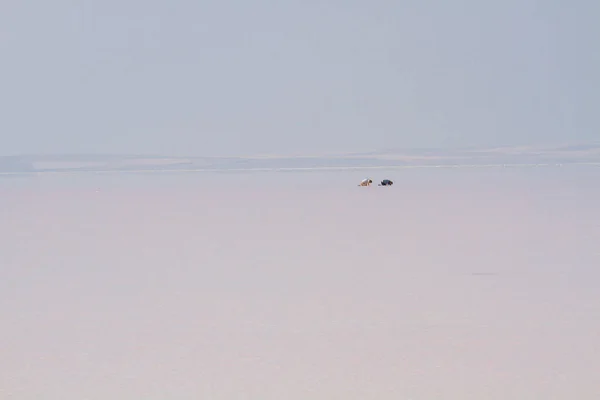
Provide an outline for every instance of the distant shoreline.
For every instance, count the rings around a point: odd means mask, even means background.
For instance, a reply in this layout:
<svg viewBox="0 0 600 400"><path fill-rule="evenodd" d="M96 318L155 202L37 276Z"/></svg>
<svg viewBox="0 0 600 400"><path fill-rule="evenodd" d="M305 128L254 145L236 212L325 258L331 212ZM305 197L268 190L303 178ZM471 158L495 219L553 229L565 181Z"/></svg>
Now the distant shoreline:
<svg viewBox="0 0 600 400"><path fill-rule="evenodd" d="M583 145L571 145L555 147L524 147L520 146L496 148L466 149L444 149L392 150L322 156L279 156L275 155L239 157L183 157L128 155L53 155L0 156L0 174L83 173L153 173L176 172L240 172L315 171L427 168L488 168L511 167L544 167L564 165L600 165L600 143Z"/></svg>
<svg viewBox="0 0 600 400"><path fill-rule="evenodd" d="M34 171L12 172L0 172L0 176L29 176L50 175L115 174L166 174L189 173L201 173L236 172L240 173L249 172L309 172L348 171L353 170L357 171L364 170L427 169L479 169L502 168L538 168L580 166L589 166L600 167L600 162L592 163L587 163L546 164L504 164L480 165L476 164L468 165L416 165L408 166L404 165L366 166L315 167L297 168L249 168L227 169L175 169L115 170L56 170Z"/></svg>

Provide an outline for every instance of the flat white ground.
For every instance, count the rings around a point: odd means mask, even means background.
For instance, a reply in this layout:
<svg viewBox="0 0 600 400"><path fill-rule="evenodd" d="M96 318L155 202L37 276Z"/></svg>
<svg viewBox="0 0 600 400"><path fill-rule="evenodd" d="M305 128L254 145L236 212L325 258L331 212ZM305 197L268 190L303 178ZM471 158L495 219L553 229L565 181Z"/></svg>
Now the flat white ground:
<svg viewBox="0 0 600 400"><path fill-rule="evenodd" d="M111 175L58 175L0 179L0 398L25 400L52 399L202 399L321 400L408 399L416 400L599 399L600 391L600 168L568 168L534 169L419 170L283 173ZM356 187L365 176L374 179L373 187ZM383 178L395 180L393 188L375 186Z"/></svg>

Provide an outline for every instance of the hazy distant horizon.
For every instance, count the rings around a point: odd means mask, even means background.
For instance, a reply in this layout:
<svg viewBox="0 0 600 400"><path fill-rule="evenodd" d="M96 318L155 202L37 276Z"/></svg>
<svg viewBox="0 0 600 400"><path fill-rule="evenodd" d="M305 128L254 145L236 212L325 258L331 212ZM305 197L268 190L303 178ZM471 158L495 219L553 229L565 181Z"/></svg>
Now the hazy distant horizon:
<svg viewBox="0 0 600 400"><path fill-rule="evenodd" d="M152 152L135 151L129 152L62 152L58 151L42 153L0 153L0 157L61 157L84 156L95 157L99 156L134 157L165 157L188 158L242 158L265 157L324 157L332 155L340 156L364 153L366 151L376 154L392 150L399 152L428 151L451 152L459 150L482 150L519 148L528 149L546 149L576 146L596 146L600 144L600 139L596 138L585 141L562 140L554 141L515 142L485 146L469 144L438 146L406 146L398 145L394 146L366 147L342 150L330 149L319 151L297 151L291 150L283 152L254 151L249 153L229 154L206 154L201 151L190 152L189 154L176 154L158 151Z"/></svg>
<svg viewBox="0 0 600 400"><path fill-rule="evenodd" d="M490 148L471 147L463 148L398 149L390 148L377 151L368 149L353 153L307 154L283 155L269 154L241 157L176 157L161 155L144 156L140 155L61 155L0 157L0 174L75 172L168 172L244 171L277 170L299 171L303 170L364 169L438 167L508 167L582 165L600 165L600 142L590 142L585 144L572 143L550 146L514 146Z"/></svg>

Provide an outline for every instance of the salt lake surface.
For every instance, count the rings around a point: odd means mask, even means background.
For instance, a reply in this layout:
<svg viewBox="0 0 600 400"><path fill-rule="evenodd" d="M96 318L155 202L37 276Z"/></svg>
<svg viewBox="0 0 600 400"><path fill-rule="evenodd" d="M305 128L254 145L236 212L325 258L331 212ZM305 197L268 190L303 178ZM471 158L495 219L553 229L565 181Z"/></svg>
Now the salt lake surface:
<svg viewBox="0 0 600 400"><path fill-rule="evenodd" d="M149 174L66 174L0 178L0 399L157 399L357 400L372 399L416 400L599 399L600 389L600 167L567 167L559 168L429 169L316 172ZM375 181L392 178L394 187L356 187L368 175Z"/></svg>

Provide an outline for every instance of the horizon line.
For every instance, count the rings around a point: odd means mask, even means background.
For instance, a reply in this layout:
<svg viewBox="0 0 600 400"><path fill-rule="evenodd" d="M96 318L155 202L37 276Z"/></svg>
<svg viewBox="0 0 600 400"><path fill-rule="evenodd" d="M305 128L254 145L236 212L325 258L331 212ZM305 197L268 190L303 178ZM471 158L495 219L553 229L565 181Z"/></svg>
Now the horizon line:
<svg viewBox="0 0 600 400"><path fill-rule="evenodd" d="M312 153L257 153L242 155L175 155L167 153L145 153L101 152L93 153L89 152L37 153L0 154L1 158L55 157L71 157L75 156L86 157L135 157L168 158L182 159L189 158L208 158L217 159L230 158L234 159L255 158L302 158L325 157L336 157L370 153L374 155L381 152L395 151L399 152L408 151L420 151L443 150L449 151L470 150L480 150L503 149L517 148L532 149L553 149L574 146L586 146L600 145L600 140L593 140L591 141L585 141L554 143L547 142L543 143L519 144L495 145L486 146L470 145L443 147L426 146L412 147L400 147L392 146L386 149L377 149L373 148L339 152L333 151L327 151Z"/></svg>

